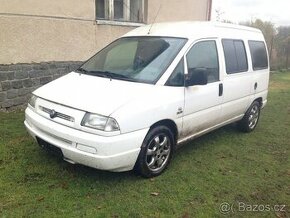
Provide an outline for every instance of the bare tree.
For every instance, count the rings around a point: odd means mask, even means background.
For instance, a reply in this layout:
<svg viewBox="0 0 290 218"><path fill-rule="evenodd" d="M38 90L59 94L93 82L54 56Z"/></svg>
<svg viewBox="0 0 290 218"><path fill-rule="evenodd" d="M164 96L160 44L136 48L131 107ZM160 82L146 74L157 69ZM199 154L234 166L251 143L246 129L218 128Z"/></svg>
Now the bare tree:
<svg viewBox="0 0 290 218"><path fill-rule="evenodd" d="M226 13L223 11L220 10L222 9L217 9L215 10L216 14L216 21L221 22L222 22L222 15Z"/></svg>
<svg viewBox="0 0 290 218"><path fill-rule="evenodd" d="M289 66L290 40L290 26L282 26L277 28L278 32L277 35L275 39L275 47L277 50L278 55L280 60L284 62L283 65L287 70Z"/></svg>

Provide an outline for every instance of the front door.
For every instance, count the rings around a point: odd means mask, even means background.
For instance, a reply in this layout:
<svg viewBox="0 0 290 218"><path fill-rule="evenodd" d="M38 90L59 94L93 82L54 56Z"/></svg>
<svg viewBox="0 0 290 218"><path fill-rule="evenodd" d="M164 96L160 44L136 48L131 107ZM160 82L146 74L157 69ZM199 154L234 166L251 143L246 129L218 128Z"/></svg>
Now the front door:
<svg viewBox="0 0 290 218"><path fill-rule="evenodd" d="M185 95L184 112L183 127L182 136L185 137L193 135L206 129L218 124L220 121L221 108L223 91L222 83L220 81L220 72L218 54L216 40L203 40L195 43L191 48L186 55L185 60L185 64L186 68L185 71L194 73L195 71L202 70L206 72L208 81L208 85L196 85L188 87L185 87Z"/></svg>

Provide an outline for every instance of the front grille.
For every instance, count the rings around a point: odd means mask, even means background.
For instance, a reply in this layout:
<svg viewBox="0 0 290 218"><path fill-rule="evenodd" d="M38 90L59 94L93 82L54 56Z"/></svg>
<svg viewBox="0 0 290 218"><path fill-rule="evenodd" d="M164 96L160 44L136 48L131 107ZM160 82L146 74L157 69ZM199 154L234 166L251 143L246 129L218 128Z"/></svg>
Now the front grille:
<svg viewBox="0 0 290 218"><path fill-rule="evenodd" d="M54 117L58 117L58 118L66 120L70 122L74 122L75 120L74 118L68 115L58 112L54 112L55 113ZM40 107L41 110L49 115L53 113L53 111L54 110L41 106Z"/></svg>

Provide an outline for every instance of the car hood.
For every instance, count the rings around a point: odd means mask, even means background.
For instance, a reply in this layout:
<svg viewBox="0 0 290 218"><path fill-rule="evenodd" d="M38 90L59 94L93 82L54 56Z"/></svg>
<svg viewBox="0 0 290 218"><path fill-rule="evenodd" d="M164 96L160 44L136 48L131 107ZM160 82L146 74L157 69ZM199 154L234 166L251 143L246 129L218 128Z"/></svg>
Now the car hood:
<svg viewBox="0 0 290 218"><path fill-rule="evenodd" d="M82 74L73 72L41 87L34 92L35 95L44 99L67 106L85 111L102 115L108 116L128 102L134 99L153 93L154 85L138 83L106 78Z"/></svg>

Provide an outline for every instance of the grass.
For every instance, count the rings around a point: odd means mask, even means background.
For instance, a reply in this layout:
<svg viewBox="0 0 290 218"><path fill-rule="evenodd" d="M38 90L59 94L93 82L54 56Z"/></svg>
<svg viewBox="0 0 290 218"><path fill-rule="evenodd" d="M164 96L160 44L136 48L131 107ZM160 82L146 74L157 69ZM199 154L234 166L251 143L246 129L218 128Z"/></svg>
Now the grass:
<svg viewBox="0 0 290 218"><path fill-rule="evenodd" d="M26 132L23 124L24 112L0 113L0 217L156 217L225 217L219 210L220 203L227 202L233 205L233 210L226 215L232 217L290 217L290 164L289 160L290 140L290 72L271 74L270 92L268 104L263 111L257 129L252 133L248 134L240 133L233 124L208 134L185 145L177 151L169 168L163 175L153 179L144 179L135 175L131 172L121 173L113 173L100 171L82 166L72 165L56 158L42 150ZM259 212L239 211L239 201L251 206L260 205ZM284 211L273 211L274 205L280 205ZM267 205L271 206L271 212L264 209ZM157 196L151 194L155 191Z"/></svg>

